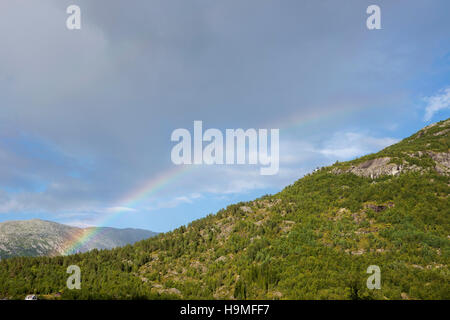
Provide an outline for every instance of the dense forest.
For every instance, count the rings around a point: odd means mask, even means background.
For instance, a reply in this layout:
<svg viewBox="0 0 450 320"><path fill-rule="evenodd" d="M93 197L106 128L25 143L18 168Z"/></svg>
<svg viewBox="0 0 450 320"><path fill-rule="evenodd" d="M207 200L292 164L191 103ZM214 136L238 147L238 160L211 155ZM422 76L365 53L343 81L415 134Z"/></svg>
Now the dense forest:
<svg viewBox="0 0 450 320"><path fill-rule="evenodd" d="M425 128L408 138L379 152L352 161L334 164L307 175L277 194L265 196L250 202L234 204L216 213L167 233L123 247L110 250L97 250L68 256L29 258L21 257L0 260L0 298L23 299L26 294L36 293L40 299L347 299L450 299L450 275L448 270L450 255L449 155L450 141L450 119ZM65 286L68 275L66 270L69 265L79 265L82 273L80 290L70 290ZM381 271L381 289L369 290L365 283L369 276L366 272L368 265L378 265ZM374 168L371 161L384 158L379 166Z"/></svg>

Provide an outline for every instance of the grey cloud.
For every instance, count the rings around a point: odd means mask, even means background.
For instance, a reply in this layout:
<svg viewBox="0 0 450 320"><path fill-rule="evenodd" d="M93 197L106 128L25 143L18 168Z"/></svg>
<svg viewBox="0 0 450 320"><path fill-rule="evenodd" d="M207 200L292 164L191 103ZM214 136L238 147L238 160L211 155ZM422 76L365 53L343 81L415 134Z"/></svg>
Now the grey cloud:
<svg viewBox="0 0 450 320"><path fill-rule="evenodd" d="M383 14L383 31L370 33L365 28L365 9L371 1L184 1L76 1L82 9L82 30L72 32L65 29L66 7L74 1L45 0L33 2L7 0L0 3L0 11L4 15L0 21L0 124L23 131L55 147L66 158L60 168L45 160L30 163L30 155L19 156L0 148L0 177L5 184L27 185L34 176L38 183L48 184L48 189L40 194L29 190L20 199L36 209L68 210L72 208L92 208L106 205L170 167L170 132L179 127L191 129L193 120L203 120L206 126L217 128L248 128L275 127L296 117L333 110L352 104L360 110L381 106L398 110L407 100L409 93L404 84L405 79L413 79L418 72L432 68L433 58L441 52L448 52L449 44L442 44L450 25L446 15L450 5L445 1L410 1L406 3L379 0ZM254 176L250 168L216 168L214 183L207 178L212 169L205 169L196 179L183 181L166 192L176 195L183 187L200 192L262 188L287 183L296 173L303 174L313 166L313 162L325 163L326 159L317 158L302 145L296 145L299 154L282 153L293 163L280 171L280 176L269 179ZM358 117L349 113L346 119L329 121L320 133L313 131L301 138L324 142L341 124ZM66 172L86 161L90 163L89 169L81 168L83 179L67 176ZM282 139L299 139L298 131L282 135ZM381 111L378 116L381 121L392 121ZM15 170L7 170L13 162Z"/></svg>

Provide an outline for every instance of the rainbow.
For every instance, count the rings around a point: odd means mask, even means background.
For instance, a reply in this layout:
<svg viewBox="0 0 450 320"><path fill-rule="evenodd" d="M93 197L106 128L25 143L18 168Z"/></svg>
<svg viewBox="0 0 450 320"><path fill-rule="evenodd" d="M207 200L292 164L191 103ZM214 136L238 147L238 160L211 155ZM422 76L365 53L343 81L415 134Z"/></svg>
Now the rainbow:
<svg viewBox="0 0 450 320"><path fill-rule="evenodd" d="M356 105L346 104L344 105L340 105L329 109L309 110L305 113L295 115L285 120L281 123L275 124L272 123L272 127L276 128L278 125L278 128L283 129L283 132L288 131L292 131L299 128L317 124L323 125L323 121L336 121L340 117L344 117L355 113L362 110L360 105Z"/></svg>
<svg viewBox="0 0 450 320"><path fill-rule="evenodd" d="M82 229L74 234L64 245L63 255L73 254L79 251L84 245L90 241L102 231L102 226L106 226L112 220L123 213L128 211L140 201L158 192L168 185L172 183L193 170L197 166L176 166L154 178L153 178L118 201L116 207L110 210L108 215L99 222L97 227L94 227Z"/></svg>
<svg viewBox="0 0 450 320"><path fill-rule="evenodd" d="M197 167L194 165L186 166L177 166L152 179L124 197L117 202L117 207L108 215L99 222L97 227L83 229L66 242L64 251L64 255L72 254L78 252L80 248L91 240L102 231L102 226L106 226L111 220L133 208L138 202L156 193ZM350 114L362 109L358 106L345 105L326 110L320 110L297 116L292 117L287 121L278 125L279 128L288 131L314 124L318 121L329 120L336 120L336 117Z"/></svg>

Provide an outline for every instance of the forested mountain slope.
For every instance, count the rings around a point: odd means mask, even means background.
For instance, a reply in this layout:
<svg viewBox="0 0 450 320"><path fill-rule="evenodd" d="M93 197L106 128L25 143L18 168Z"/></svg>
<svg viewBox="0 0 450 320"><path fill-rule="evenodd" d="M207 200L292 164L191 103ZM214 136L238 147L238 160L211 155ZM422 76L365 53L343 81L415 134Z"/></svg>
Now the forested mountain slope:
<svg viewBox="0 0 450 320"><path fill-rule="evenodd" d="M326 167L304 177L277 194L263 197L254 201L232 205L214 215L193 222L187 226L126 247L53 258L12 258L0 262L0 296L21 298L28 293L35 293L50 299L55 292L62 292L62 298L167 298L330 299L450 299L450 276L448 268L450 257L449 183L450 157L450 119L425 128L408 138L379 152L355 160ZM82 290L66 289L66 267L72 264L80 265L82 272ZM368 265L378 265L381 271L381 289L369 290L366 286Z"/></svg>

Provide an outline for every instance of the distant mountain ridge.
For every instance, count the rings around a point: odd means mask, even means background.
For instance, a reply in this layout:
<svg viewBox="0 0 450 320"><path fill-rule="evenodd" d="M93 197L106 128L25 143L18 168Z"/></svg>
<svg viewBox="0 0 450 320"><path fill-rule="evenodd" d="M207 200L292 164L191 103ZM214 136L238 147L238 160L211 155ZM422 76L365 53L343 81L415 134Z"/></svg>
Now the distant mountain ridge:
<svg viewBox="0 0 450 320"><path fill-rule="evenodd" d="M15 221L9 221L0 223L0 259L3 259L16 256L52 256L63 255L75 241L84 235L92 232L95 227L85 228L80 228L38 219L33 220ZM101 227L96 232L94 237L85 244L75 250L78 252L86 252L95 249L109 249L134 243L141 240L155 236L156 232L140 229L120 229L105 227Z"/></svg>

